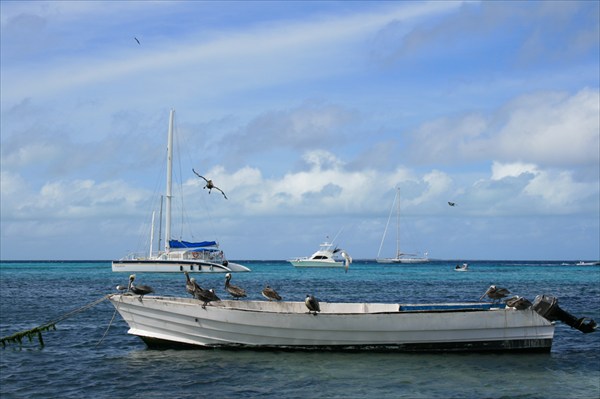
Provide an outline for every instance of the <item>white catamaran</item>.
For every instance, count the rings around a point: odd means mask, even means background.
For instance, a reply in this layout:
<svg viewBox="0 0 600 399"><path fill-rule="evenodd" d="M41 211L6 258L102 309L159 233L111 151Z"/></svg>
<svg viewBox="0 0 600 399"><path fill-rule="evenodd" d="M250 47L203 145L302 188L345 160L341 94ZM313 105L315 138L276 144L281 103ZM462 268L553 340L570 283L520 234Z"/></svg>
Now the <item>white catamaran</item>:
<svg viewBox="0 0 600 399"><path fill-rule="evenodd" d="M168 134L167 153L166 207L165 228L165 248L155 253L152 249L153 233L152 227L149 252L145 254L130 254L123 258L112 262L112 272L180 272L184 271L209 273L210 272L247 272L251 270L242 265L228 261L216 241L191 242L171 239L171 217L172 183L173 135L174 109L170 113Z"/></svg>
<svg viewBox="0 0 600 399"><path fill-rule="evenodd" d="M376 261L379 263L394 264L411 264L426 263L430 261L425 251L424 256L419 256L415 254L409 254L401 252L400 247L400 189L398 188L396 193L384 232L377 256ZM396 229L396 256L392 258L380 258L381 251L385 240L389 223L391 219L395 204L397 204Z"/></svg>

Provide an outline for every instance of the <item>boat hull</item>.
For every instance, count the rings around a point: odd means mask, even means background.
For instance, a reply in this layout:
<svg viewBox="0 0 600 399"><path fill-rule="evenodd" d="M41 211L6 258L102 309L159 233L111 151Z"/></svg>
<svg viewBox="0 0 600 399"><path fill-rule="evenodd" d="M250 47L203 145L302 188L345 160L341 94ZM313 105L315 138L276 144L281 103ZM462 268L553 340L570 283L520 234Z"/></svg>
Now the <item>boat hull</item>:
<svg viewBox="0 0 600 399"><path fill-rule="evenodd" d="M304 302L228 301L214 302L203 308L201 302L192 298L144 297L116 293L109 298L130 328L128 332L141 338L151 347L241 348L291 350L320 350L417 351L550 351L554 332L554 325L530 309L525 310L505 309L488 309L466 304L453 307L448 304L422 308L395 304L352 303L321 303L321 312L316 316L307 312Z"/></svg>
<svg viewBox="0 0 600 399"><path fill-rule="evenodd" d="M340 262L336 261L335 262L329 261L307 260L291 260L289 261L294 267L307 268L344 268L345 266L344 262Z"/></svg>
<svg viewBox="0 0 600 399"><path fill-rule="evenodd" d="M419 264L426 263L430 262L430 260L425 258L379 258L381 259L376 259L377 263L388 264Z"/></svg>
<svg viewBox="0 0 600 399"><path fill-rule="evenodd" d="M126 272L130 273L143 272L171 272L180 273L184 271L203 273L217 273L240 272L249 272L250 269L242 265L236 263L230 262L225 266L221 264L202 261L186 260L130 260L126 260L112 261L112 272Z"/></svg>

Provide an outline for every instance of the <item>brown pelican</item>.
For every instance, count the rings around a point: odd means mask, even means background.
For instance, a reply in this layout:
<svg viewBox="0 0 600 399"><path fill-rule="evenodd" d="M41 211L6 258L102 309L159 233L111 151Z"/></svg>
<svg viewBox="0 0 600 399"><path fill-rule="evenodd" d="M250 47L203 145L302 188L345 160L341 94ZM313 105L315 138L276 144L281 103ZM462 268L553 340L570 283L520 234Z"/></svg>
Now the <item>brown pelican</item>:
<svg viewBox="0 0 600 399"><path fill-rule="evenodd" d="M236 299L247 296L245 290L239 287L230 284L231 276L232 278L231 273L227 273L226 276L225 287L228 292L232 296Z"/></svg>
<svg viewBox="0 0 600 399"><path fill-rule="evenodd" d="M227 198L225 194L221 189L214 185L212 180L206 178L200 175L193 169L192 169L195 174L206 181L206 185L202 188L210 190L209 191L209 195L210 194L212 189L215 189L219 191L223 194L223 195L226 200Z"/></svg>
<svg viewBox="0 0 600 399"><path fill-rule="evenodd" d="M215 293L213 289L208 290L202 289L202 288L198 286L195 297L203 302L202 308L206 308L206 306L209 302L216 301L220 301L220 299Z"/></svg>
<svg viewBox="0 0 600 399"><path fill-rule="evenodd" d="M486 295L495 302L496 300L500 301L499 300L505 297L509 294L510 294L510 291L504 288L496 287L495 285L491 285L486 291L480 298L479 300L483 299Z"/></svg>
<svg viewBox="0 0 600 399"><path fill-rule="evenodd" d="M450 202L449 200L448 204L449 206L454 207L456 206L456 203L454 202Z"/></svg>
<svg viewBox="0 0 600 399"><path fill-rule="evenodd" d="M191 278L190 280L189 273L186 271L184 271L184 274L186 278L186 285L185 287L187 292L191 295L195 297L196 297L196 290L197 284L195 284L195 279L193 282Z"/></svg>
<svg viewBox="0 0 600 399"><path fill-rule="evenodd" d="M269 300L269 301L274 300L278 301L282 299L280 295L272 288L268 285L262 290L262 294L265 298Z"/></svg>
<svg viewBox="0 0 600 399"><path fill-rule="evenodd" d="M312 313L316 316L318 311L319 313L320 311L320 307L319 302L315 297L311 295L307 295L305 300L305 304L308 309L309 309L309 313L314 312Z"/></svg>
<svg viewBox="0 0 600 399"><path fill-rule="evenodd" d="M128 290L128 286L118 285L116 286L116 290L121 291L121 292L126 291Z"/></svg>
<svg viewBox="0 0 600 399"><path fill-rule="evenodd" d="M523 297L516 296L514 297L506 300L505 302L507 306L516 308L518 310L522 310L530 308L533 305L530 301Z"/></svg>
<svg viewBox="0 0 600 399"><path fill-rule="evenodd" d="M134 279L136 278L135 274L131 274L129 280L129 291L133 292L135 294L140 295L140 299L145 295L151 293L155 292L154 291L150 286L144 285L139 285L137 286L133 284Z"/></svg>

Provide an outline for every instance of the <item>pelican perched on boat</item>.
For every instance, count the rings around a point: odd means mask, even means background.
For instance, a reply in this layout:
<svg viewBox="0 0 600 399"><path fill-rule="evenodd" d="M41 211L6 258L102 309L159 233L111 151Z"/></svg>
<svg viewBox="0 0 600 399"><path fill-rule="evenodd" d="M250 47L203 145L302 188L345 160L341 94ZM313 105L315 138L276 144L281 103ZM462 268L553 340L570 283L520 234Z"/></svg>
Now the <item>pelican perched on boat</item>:
<svg viewBox="0 0 600 399"><path fill-rule="evenodd" d="M232 296L236 299L247 296L245 290L239 287L230 284L230 281L232 277L230 272L226 274L225 288L229 293Z"/></svg>
<svg viewBox="0 0 600 399"><path fill-rule="evenodd" d="M272 288L268 285L267 284L263 290L262 289L262 294L265 298L269 300L269 301L274 300L278 301L282 299L280 295Z"/></svg>
<svg viewBox="0 0 600 399"><path fill-rule="evenodd" d="M186 278L186 285L185 287L187 292L191 295L195 297L196 297L196 290L197 284L194 283L196 282L191 280L189 274L187 271L184 271L184 274Z"/></svg>
<svg viewBox="0 0 600 399"><path fill-rule="evenodd" d="M115 287L117 291L122 291L120 292L126 291L128 290L128 286L118 285Z"/></svg>
<svg viewBox="0 0 600 399"><path fill-rule="evenodd" d="M146 285L134 285L133 282L135 280L136 276L135 274L131 274L129 278L129 282L128 289L129 291L134 293L135 294L140 295L140 299L145 295L151 293L155 292L154 291L150 286Z"/></svg>
<svg viewBox="0 0 600 399"><path fill-rule="evenodd" d="M203 302L202 308L206 308L206 305L210 302L216 301L220 301L220 299L216 294L213 289L206 290L198 286L195 297ZM194 280L193 277L192 280Z"/></svg>
<svg viewBox="0 0 600 399"><path fill-rule="evenodd" d="M506 300L505 302L508 307L513 307L517 309L518 310L522 310L530 308L532 304L529 300L523 297L516 296L514 297Z"/></svg>
<svg viewBox="0 0 600 399"><path fill-rule="evenodd" d="M495 286L496 285L491 285L486 291L480 298L479 300L483 299L486 295L495 302L496 301L501 299L507 296L510 292L508 289Z"/></svg>
<svg viewBox="0 0 600 399"><path fill-rule="evenodd" d="M305 304L308 309L310 314L311 312L316 316L318 311L319 312L321 311L319 302L315 297L311 295L307 295L305 300Z"/></svg>

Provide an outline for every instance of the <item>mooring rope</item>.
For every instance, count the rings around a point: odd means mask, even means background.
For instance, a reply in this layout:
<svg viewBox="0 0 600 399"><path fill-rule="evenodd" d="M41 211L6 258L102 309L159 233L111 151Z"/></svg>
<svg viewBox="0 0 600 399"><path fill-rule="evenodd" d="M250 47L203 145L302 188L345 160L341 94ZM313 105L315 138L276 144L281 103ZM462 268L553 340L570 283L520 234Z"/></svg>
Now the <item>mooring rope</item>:
<svg viewBox="0 0 600 399"><path fill-rule="evenodd" d="M115 312L114 310L113 315L108 325L106 330L101 338L95 346L95 347L99 347L97 346L100 345L106 336L114 320L117 313L117 309L115 307Z"/></svg>
<svg viewBox="0 0 600 399"><path fill-rule="evenodd" d="M33 328L0 338L0 342L3 348L6 346L6 343L19 343L20 346L24 337L28 338L30 342L34 339L32 338L37 335L41 347L45 346L41 333L45 331L56 330L56 324L62 321L97 305L105 300L109 299L112 295L105 295L105 296L74 310L67 313L61 316L56 319Z"/></svg>

